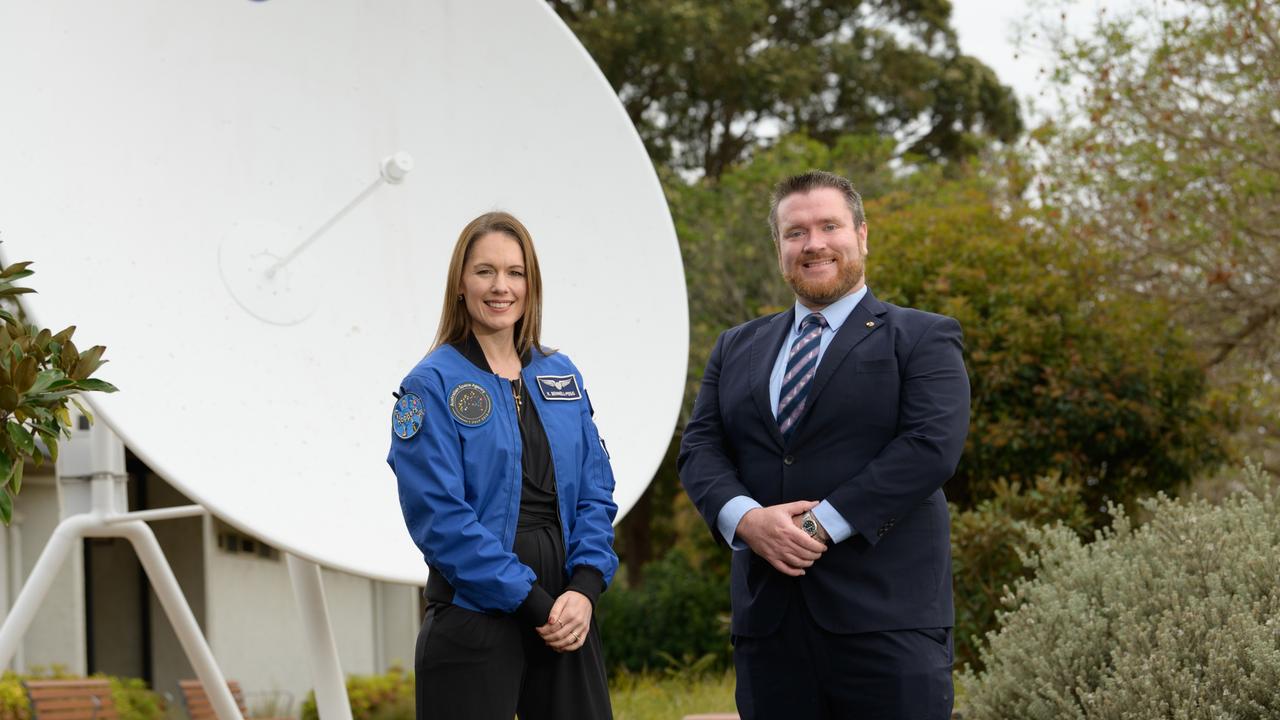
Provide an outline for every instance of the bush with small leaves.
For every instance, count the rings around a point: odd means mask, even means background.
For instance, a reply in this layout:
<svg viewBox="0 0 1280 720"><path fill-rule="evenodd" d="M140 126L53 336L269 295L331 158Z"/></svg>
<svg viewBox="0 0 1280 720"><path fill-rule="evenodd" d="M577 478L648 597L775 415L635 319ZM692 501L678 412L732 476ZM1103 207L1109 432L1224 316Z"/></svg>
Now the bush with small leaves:
<svg viewBox="0 0 1280 720"><path fill-rule="evenodd" d="M108 676L99 674L94 677L104 677L110 681L114 704L121 720L160 720L166 716L166 706L161 695L151 689L143 679Z"/></svg>
<svg viewBox="0 0 1280 720"><path fill-rule="evenodd" d="M1027 536L1031 529L1058 521L1082 533L1091 525L1081 494L1081 482L1056 475L1042 476L1025 489L1021 483L1002 480L993 485L993 496L971 510L954 510L951 526L952 561L955 598L955 651L957 664L978 668L978 645L983 637L997 627L996 616L1002 598L1017 581L1033 577L1020 556L1029 548Z"/></svg>
<svg viewBox="0 0 1280 720"><path fill-rule="evenodd" d="M1216 505L1202 499L1174 500L1162 496L1141 503L1151 519L1138 527L1116 506L1113 524L1087 544L1072 530L1060 525L1029 533L1038 550L1028 558L1036 578L1019 584L1006 600L1013 609L1000 617L1001 628L980 651L986 669L964 674L966 720L1017 718L1107 719L1114 718L1280 718L1280 536L1280 495L1260 467L1250 465L1245 472L1247 489Z"/></svg>
<svg viewBox="0 0 1280 720"><path fill-rule="evenodd" d="M346 686L353 720L412 720L415 716L415 683L413 673L395 664L385 674L368 676L352 675L347 677ZM302 705L300 713L301 720L320 720L313 690L307 696Z"/></svg>

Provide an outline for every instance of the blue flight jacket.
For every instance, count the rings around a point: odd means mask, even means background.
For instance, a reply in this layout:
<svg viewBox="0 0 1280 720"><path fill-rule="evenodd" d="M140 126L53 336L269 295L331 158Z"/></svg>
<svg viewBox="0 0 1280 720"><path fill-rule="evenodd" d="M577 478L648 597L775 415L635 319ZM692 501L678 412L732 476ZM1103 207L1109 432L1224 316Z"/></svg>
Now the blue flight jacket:
<svg viewBox="0 0 1280 720"><path fill-rule="evenodd" d="M510 380L482 371L453 347L445 344L428 354L403 380L395 414L388 462L396 474L402 510L409 533L433 571L440 572L455 590L453 604L475 611L511 613L526 599L537 577L512 551L518 521L522 479L520 430ZM607 586L617 568L612 523L618 509L613 499L614 479L608 457L592 418L592 409L577 368L562 352L546 356L536 351L522 373L527 398L534 402L550 447L556 487L557 504L566 554L566 578L576 566L598 569Z"/></svg>

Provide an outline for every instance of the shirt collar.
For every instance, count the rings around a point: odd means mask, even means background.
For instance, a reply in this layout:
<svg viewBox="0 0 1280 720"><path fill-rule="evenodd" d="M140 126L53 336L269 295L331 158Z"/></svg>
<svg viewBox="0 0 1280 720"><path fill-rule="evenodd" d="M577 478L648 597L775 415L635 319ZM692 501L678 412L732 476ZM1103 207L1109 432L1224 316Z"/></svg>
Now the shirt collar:
<svg viewBox="0 0 1280 720"><path fill-rule="evenodd" d="M864 284L860 289L848 294L820 311L832 333L837 332L853 310L868 292L868 287ZM795 304L795 313L793 319L793 334L799 334L800 324L804 318L813 312L806 307L797 300Z"/></svg>

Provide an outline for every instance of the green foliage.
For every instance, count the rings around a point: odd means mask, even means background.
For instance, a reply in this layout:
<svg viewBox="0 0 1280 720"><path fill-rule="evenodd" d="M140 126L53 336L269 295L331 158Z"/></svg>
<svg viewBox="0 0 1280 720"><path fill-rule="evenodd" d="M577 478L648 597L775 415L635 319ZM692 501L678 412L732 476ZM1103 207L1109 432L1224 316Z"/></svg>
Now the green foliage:
<svg viewBox="0 0 1280 720"><path fill-rule="evenodd" d="M354 720L412 720L415 716L415 690L413 673L394 665L383 675L351 675L347 677L346 688ZM320 720L313 691L308 694L301 707L301 720Z"/></svg>
<svg viewBox="0 0 1280 720"><path fill-rule="evenodd" d="M101 675L95 675L95 677L105 677L110 681L113 699L121 720L160 720L165 717L165 705L162 697L148 687L144 680L133 678L125 678Z"/></svg>
<svg viewBox="0 0 1280 720"><path fill-rule="evenodd" d="M165 716L165 705L162 697L150 689L143 680L97 674L92 677L107 679L111 685L113 701L121 720L162 720ZM6 670L0 676L0 720L30 720L31 715L29 699L22 685L23 680L42 679L72 679L78 677L69 673L59 664L47 669L34 665L29 673L21 674Z"/></svg>
<svg viewBox="0 0 1280 720"><path fill-rule="evenodd" d="M102 358L105 348L99 345L80 352L72 340L75 328L69 326L56 334L23 321L20 316L0 308L0 396L0 423L6 430L0 434L0 521L7 525L11 521L14 499L20 491L24 464L29 460L40 466L45 455L36 448L37 436L56 462L60 437L68 436L71 425L68 403L75 403L86 416L93 418L75 399L76 393L93 391L116 392L110 383L90 377L105 362ZM15 284L33 274L28 262L17 262L0 269L0 301L35 291Z"/></svg>
<svg viewBox="0 0 1280 720"><path fill-rule="evenodd" d="M985 497L1000 477L1019 482L1051 472L1083 479L1088 508L1099 513L1107 498L1127 500L1149 492L1171 490L1223 459L1222 427L1230 421L1229 409L1214 405L1190 338L1167 319L1165 304L1138 297L1115 298L1095 282L1101 260L1065 237L1036 231L1031 212L1014 203L1002 203L994 190L978 178L959 178L934 185L890 192L866 204L870 228L868 282L882 300L957 317L965 332L965 359L972 388L971 426L958 474L947 486L948 497L967 507Z"/></svg>
<svg viewBox="0 0 1280 720"><path fill-rule="evenodd" d="M727 666L732 655L728 639L729 605L728 576L693 565L683 551L675 549L645 568L643 585L637 588L612 587L600 597L597 609L597 617L609 667L612 671L668 668L677 675L683 672L694 674Z"/></svg>
<svg viewBox="0 0 1280 720"><path fill-rule="evenodd" d="M1001 617L1001 628L980 651L986 669L967 675L967 718L1234 718L1272 718L1280 714L1280 634L1277 630L1280 611L1280 497L1259 468L1249 468L1247 489L1216 506L1200 499L1185 501L1161 497L1143 502L1151 520L1137 529L1118 507L1111 527L1087 545L1070 529L1060 526L1032 532L1031 540L1041 549L1029 559L1036 570L1036 579L1019 584L1008 600L1012 610Z"/></svg>
<svg viewBox="0 0 1280 720"><path fill-rule="evenodd" d="M643 0L615 4L586 0L548 0L578 36L612 84L655 161L672 169L697 170L714 179L783 132L803 131L830 144L846 133L906 137L914 153L950 160L970 155L989 138L1011 140L1022 131L1014 95L978 60L961 54L950 20L950 3L940 0L920 2L841 0L740 0L732 3Z"/></svg>
<svg viewBox="0 0 1280 720"><path fill-rule="evenodd" d="M976 666L979 658L977 648L983 637L997 628L996 615L1002 599L1019 580L1030 579L1031 574L1023 561L1023 554L1029 549L1028 530L1053 523L1060 523L1083 534L1090 524L1080 493L1081 485L1078 481L1061 479L1056 476L1042 476L1024 490L1018 482L998 481L993 489L993 496L979 503L975 508L954 513L951 526L952 562L956 612L955 643L957 666L964 664Z"/></svg>
<svg viewBox="0 0 1280 720"><path fill-rule="evenodd" d="M6 669L0 677L0 720L30 720L30 706L28 698L21 682L24 677Z"/></svg>
<svg viewBox="0 0 1280 720"><path fill-rule="evenodd" d="M1139 8L1100 15L1087 35L1054 34L1059 60L1056 76L1066 90L1063 121L1036 134L1043 141L1040 196L1057 212L1060 233L1110 254L1103 280L1117 292L1164 299L1176 321L1195 337L1213 383L1239 402L1251 433L1237 438L1246 448L1268 438L1274 452L1280 418L1275 372L1280 362L1280 196L1280 3L1254 0L1177 0L1161 4L1158 14Z"/></svg>

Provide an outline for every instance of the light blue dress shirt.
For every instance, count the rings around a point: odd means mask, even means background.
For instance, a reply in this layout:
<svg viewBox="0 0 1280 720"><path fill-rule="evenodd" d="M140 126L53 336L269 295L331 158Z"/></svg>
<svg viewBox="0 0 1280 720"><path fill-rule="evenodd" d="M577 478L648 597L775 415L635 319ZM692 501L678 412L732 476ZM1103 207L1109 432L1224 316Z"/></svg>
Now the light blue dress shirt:
<svg viewBox="0 0 1280 720"><path fill-rule="evenodd" d="M791 330L786 337L775 361L769 383L770 405L776 418L781 387L791 347L799 336L800 323L812 312L797 300ZM828 324L821 334L818 360L819 365L829 344L853 310L867 293L865 284L861 289L851 293L820 311ZM736 529L742 518L749 511L763 506L749 496L741 495L733 498L724 505L717 519L717 527L725 539L735 550L746 548L746 544L736 539ZM854 535L854 527L824 498L812 512L835 544Z"/></svg>

